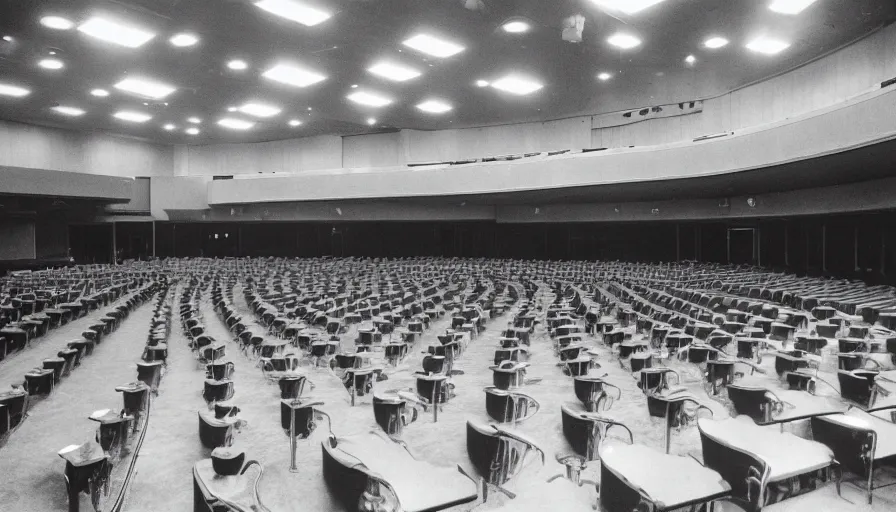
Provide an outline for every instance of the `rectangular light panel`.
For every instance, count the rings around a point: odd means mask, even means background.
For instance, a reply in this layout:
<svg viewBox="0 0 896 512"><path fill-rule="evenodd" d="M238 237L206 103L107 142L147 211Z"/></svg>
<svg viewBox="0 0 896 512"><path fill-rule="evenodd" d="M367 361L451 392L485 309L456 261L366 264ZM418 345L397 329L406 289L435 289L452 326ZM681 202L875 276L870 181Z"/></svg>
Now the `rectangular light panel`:
<svg viewBox="0 0 896 512"><path fill-rule="evenodd" d="M68 116L77 117L85 114L85 111L79 108L74 107L62 106L56 106L51 109L60 114Z"/></svg>
<svg viewBox="0 0 896 512"><path fill-rule="evenodd" d="M330 18L331 14L311 7L295 0L262 0L254 4L259 8L289 20L297 22L306 26L314 26Z"/></svg>
<svg viewBox="0 0 896 512"><path fill-rule="evenodd" d="M126 78L113 86L117 89L153 99L162 99L166 97L176 90L176 88L167 84L148 79L135 77Z"/></svg>
<svg viewBox="0 0 896 512"><path fill-rule="evenodd" d="M362 105L374 107L382 107L391 104L392 100L376 94L374 93L360 91L348 95L347 98L352 101Z"/></svg>
<svg viewBox="0 0 896 512"><path fill-rule="evenodd" d="M257 117L263 118L275 116L281 112L281 108L266 104L254 102L250 102L245 104L239 108L240 112Z"/></svg>
<svg viewBox="0 0 896 512"><path fill-rule="evenodd" d="M0 83L0 95L15 97L23 97L29 95L31 91L28 89L21 87L3 83Z"/></svg>
<svg viewBox="0 0 896 512"><path fill-rule="evenodd" d="M780 40L762 37L753 40L745 46L750 50L768 55L774 55L788 48L790 44Z"/></svg>
<svg viewBox="0 0 896 512"><path fill-rule="evenodd" d="M443 113L452 110L452 106L444 102L436 100L428 100L424 102L417 105L417 108L422 111L430 113Z"/></svg>
<svg viewBox="0 0 896 512"><path fill-rule="evenodd" d="M327 79L326 77L315 72L308 70L284 64L279 64L264 72L262 76L266 78L286 84L298 87L306 87Z"/></svg>
<svg viewBox="0 0 896 512"><path fill-rule="evenodd" d="M539 90L543 87L543 85L534 81L519 76L509 75L491 83L491 86L497 89L517 95L527 95Z"/></svg>
<svg viewBox="0 0 896 512"><path fill-rule="evenodd" d="M250 129L255 126L256 123L240 119L232 118L223 118L218 121L219 125L226 128L236 130L246 130Z"/></svg>
<svg viewBox="0 0 896 512"><path fill-rule="evenodd" d="M630 49L636 47L641 44L641 40L636 37L629 34L622 33L618 33L609 37L606 41L612 45L622 49Z"/></svg>
<svg viewBox="0 0 896 512"><path fill-rule="evenodd" d="M108 42L131 48L138 48L155 37L155 34L140 28L134 26L113 21L100 17L92 17L78 27L78 30L92 37Z"/></svg>
<svg viewBox="0 0 896 512"><path fill-rule="evenodd" d="M418 34L406 40L402 44L419 51L439 58L447 58L463 51L464 47L455 43L437 38L426 34Z"/></svg>
<svg viewBox="0 0 896 512"><path fill-rule="evenodd" d="M386 62L379 62L368 68L368 71L372 73L394 81L404 81L421 76L420 72L414 69L397 64Z"/></svg>
<svg viewBox="0 0 896 512"><path fill-rule="evenodd" d="M138 123L142 123L152 119L151 115L145 113L134 111L118 111L113 116L118 119L126 121Z"/></svg>
<svg viewBox="0 0 896 512"><path fill-rule="evenodd" d="M783 14L793 15L798 14L808 7L813 4L817 0L773 0L769 7L770 10Z"/></svg>
<svg viewBox="0 0 896 512"><path fill-rule="evenodd" d="M623 13L631 15L639 12L665 0L594 0L596 4L602 7L623 12Z"/></svg>

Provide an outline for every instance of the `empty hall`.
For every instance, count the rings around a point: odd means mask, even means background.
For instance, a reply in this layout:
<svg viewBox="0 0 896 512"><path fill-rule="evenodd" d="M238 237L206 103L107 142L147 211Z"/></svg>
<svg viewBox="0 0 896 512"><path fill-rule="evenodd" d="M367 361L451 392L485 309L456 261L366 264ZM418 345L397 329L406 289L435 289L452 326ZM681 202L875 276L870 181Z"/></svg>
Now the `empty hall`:
<svg viewBox="0 0 896 512"><path fill-rule="evenodd" d="M0 512L542 512L886 512L896 504L896 2L878 0L0 0Z"/></svg>

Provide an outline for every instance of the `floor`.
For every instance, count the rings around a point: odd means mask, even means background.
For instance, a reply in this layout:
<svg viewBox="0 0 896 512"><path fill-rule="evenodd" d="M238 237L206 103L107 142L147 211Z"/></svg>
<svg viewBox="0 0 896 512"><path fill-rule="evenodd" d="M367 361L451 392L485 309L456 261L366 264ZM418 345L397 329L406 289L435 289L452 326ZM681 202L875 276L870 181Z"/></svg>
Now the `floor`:
<svg viewBox="0 0 896 512"><path fill-rule="evenodd" d="M13 475L0 491L0 511L39 512L65 509L65 492L62 476L63 463L55 453L65 446L91 438L96 424L85 419L91 411L121 403L114 386L134 380L134 366L144 342L152 308L143 307L134 314L47 399L35 405L27 421L0 451L0 474ZM180 329L175 326L169 344L168 368L154 403L149 427L125 507L128 512L185 511L192 509L192 465L209 454L199 443L197 412L207 407L200 395L205 373L192 354ZM337 509L321 477L321 443L329 433L325 424L309 439L297 443L298 472L289 472L289 441L279 425L279 387L268 383L253 362L238 352L235 342L228 341L228 357L236 364L234 402L249 425L235 436L249 459L257 459L266 465L260 489L263 502L273 511ZM453 512L472 510L539 510L590 511L597 498L594 486L575 487L562 478L548 485L547 479L564 471L554 456L572 453L561 432L560 403L575 400L570 379L561 373L547 333L538 326L532 338L529 378L542 380L521 389L542 404L540 412L515 428L537 440L547 456L544 467L535 459L506 487L519 495L515 501L496 494L484 505L472 503L452 508ZM437 424L428 414L406 428L403 437L417 458L439 465L469 467L464 434L467 419L487 423L482 388L492 384L491 364L500 330L510 318L510 313L491 320L482 334L474 339L455 367L466 372L453 378L457 395L440 412ZM590 341L600 353L601 373L623 390L623 398L605 415L624 422L633 431L635 441L661 450L663 445L663 427L646 413L645 400L632 375L596 340ZM341 381L327 370L307 368L307 374L316 387L308 395L323 402L337 436L360 434L377 429L368 399L352 407ZM774 512L798 512L819 509L848 512L893 510L896 505L896 486L876 492L874 506L865 506L862 494L850 485L844 485L844 496L853 503L836 497L831 487L765 509ZM92 319L86 318L52 332L28 351L0 364L0 384L12 381L84 330ZM388 380L376 384L387 389L414 387L413 372L420 368L421 352L450 324L445 316L429 328L400 367L387 369ZM678 454L699 453L699 436L695 427L673 434L672 452ZM208 330L219 340L230 340L228 332L204 295L202 310ZM682 363L669 362L683 374L686 385L702 394L699 378ZM239 285L234 292L234 305L246 320L252 319ZM727 409L719 403L706 399L716 418L728 417ZM591 481L597 479L598 463L591 463L583 477ZM355 337L354 328L342 338L348 346ZM552 296L539 296L537 300L550 301ZM792 425L794 433L805 426ZM774 365L770 357L762 365Z"/></svg>

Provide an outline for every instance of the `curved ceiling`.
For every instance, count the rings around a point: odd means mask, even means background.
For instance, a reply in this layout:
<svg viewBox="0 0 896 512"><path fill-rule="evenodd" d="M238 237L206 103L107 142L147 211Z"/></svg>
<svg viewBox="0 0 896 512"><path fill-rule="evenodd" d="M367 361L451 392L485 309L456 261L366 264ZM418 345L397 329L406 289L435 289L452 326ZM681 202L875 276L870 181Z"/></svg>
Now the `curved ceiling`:
<svg viewBox="0 0 896 512"><path fill-rule="evenodd" d="M102 130L165 143L208 143L260 141L321 134L356 134L392 129L439 129L552 119L712 96L793 68L863 36L895 19L896 3L891 0L817 0L798 14L783 14L768 8L773 0L624 0L622 11L598 5L608 0L46 0L38 2L0 1L0 83L29 90L27 96L0 96L0 119L83 130ZM96 38L96 18L127 23L155 36L138 47L127 47L127 34L113 34L111 42ZM313 71L325 79L304 87L290 86L261 75L281 62ZM464 49L448 58L433 57L402 43L418 33L450 40ZM115 88L123 79L149 77L176 89L161 99L151 99ZM477 87L477 79L494 83L512 73L537 81L543 88L524 96L513 95L492 86ZM330 17L311 27L268 12L286 4L313 9ZM415 69L421 75L398 83L367 71L383 60ZM752 51L745 46L764 34L790 45L774 56ZM346 96L370 91L393 101L379 108L355 104ZM582 42L567 42L560 34L565 22L580 14ZM254 117L264 111L228 112L251 102L267 103L282 110L271 117ZM626 50L612 46L607 39L618 32L638 37L640 45ZM444 113L423 112L416 105L435 98L454 108ZM147 122L135 124L112 116L123 109L152 116ZM182 33L194 34L199 40L193 46L175 46L169 38ZM218 125L223 117L256 123L246 131ZM530 27L526 33L509 33L501 28L508 21L522 21ZM703 43L712 36L727 38L729 45L712 50ZM51 29L39 21L48 14L64 17L72 26L57 19ZM63 69L46 69L37 64L44 59L59 59ZM66 116L53 106L73 107L84 111L83 116ZM246 70L230 70L227 63L235 58L246 61ZM638 3L656 3L638 13L624 13ZM103 98L89 94L97 87L111 93ZM199 134L185 133L192 126Z"/></svg>

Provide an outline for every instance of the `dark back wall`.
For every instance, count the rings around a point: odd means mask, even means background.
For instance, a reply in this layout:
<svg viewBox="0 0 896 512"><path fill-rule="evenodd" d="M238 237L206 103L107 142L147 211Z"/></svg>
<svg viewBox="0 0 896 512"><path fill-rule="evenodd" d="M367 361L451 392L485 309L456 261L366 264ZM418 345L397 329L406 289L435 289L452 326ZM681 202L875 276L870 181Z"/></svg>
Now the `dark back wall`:
<svg viewBox="0 0 896 512"><path fill-rule="evenodd" d="M155 223L155 256L189 257L264 256L309 257L323 255L377 257L425 256L511 258L559 260L563 259L651 261L693 260L724 263L749 263L801 273L858 278L874 283L896 283L896 212L780 219L744 219L720 222L556 223L505 224L488 221L466 222L390 222L298 223L294 222L238 223ZM77 261L110 261L113 234L109 223L71 227L70 238ZM152 257L152 222L117 223L115 244L121 258Z"/></svg>

